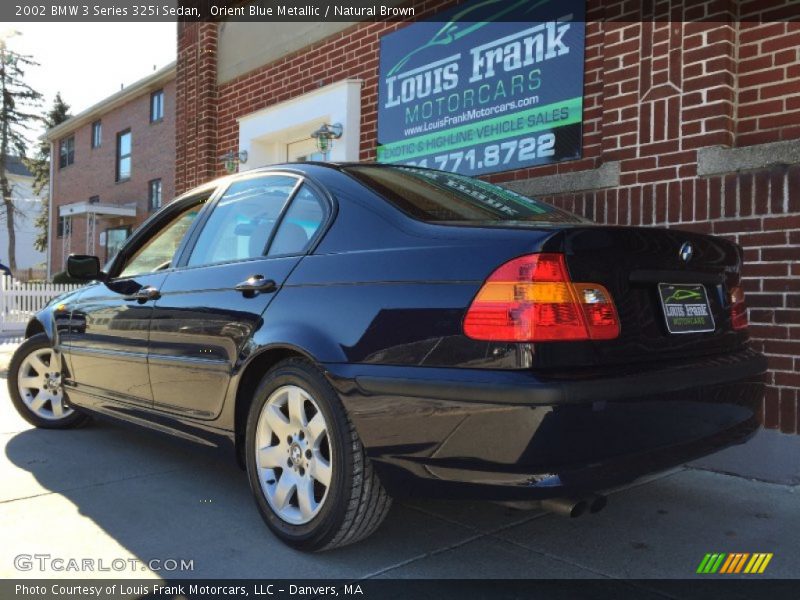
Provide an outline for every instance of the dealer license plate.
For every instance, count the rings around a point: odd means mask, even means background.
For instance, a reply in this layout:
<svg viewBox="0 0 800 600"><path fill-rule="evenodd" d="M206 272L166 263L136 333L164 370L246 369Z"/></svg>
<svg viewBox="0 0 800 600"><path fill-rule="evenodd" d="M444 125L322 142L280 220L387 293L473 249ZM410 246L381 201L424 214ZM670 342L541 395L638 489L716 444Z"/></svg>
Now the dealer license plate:
<svg viewBox="0 0 800 600"><path fill-rule="evenodd" d="M668 331L673 334L708 332L714 331L715 325L709 304L706 289L702 284L678 284L658 283L660 301L662 305Z"/></svg>

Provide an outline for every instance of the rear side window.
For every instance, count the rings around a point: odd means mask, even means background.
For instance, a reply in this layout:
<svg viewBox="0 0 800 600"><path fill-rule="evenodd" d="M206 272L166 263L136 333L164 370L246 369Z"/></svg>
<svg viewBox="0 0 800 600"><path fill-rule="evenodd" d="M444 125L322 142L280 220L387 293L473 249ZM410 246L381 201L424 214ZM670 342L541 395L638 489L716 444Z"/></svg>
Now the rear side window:
<svg viewBox="0 0 800 600"><path fill-rule="evenodd" d="M307 250L312 239L319 229L327 216L326 203L305 183L295 196L280 224L269 250L269 256L301 254Z"/></svg>
<svg viewBox="0 0 800 600"><path fill-rule="evenodd" d="M383 167L358 166L346 168L346 171L411 216L422 221L462 223L532 222L547 223L586 222L578 216L500 186L477 179L440 171L405 167Z"/></svg>
<svg viewBox="0 0 800 600"><path fill-rule="evenodd" d="M292 176L274 175L235 182L227 189L215 207L199 236L188 261L189 266L207 265L248 259L263 256L275 225L286 203L297 185L298 179Z"/></svg>

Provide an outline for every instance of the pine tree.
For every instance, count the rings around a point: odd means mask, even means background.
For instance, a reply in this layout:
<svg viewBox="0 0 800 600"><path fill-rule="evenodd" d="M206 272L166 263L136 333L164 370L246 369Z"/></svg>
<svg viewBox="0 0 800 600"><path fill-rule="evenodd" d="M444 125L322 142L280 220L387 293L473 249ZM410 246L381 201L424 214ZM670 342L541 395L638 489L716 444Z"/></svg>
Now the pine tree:
<svg viewBox="0 0 800 600"><path fill-rule="evenodd" d="M16 244L14 220L17 210L14 204L11 186L6 174L6 161L10 151L14 151L19 157L24 157L27 149L27 141L26 136L35 122L42 120L39 115L31 111L39 107L41 95L24 82L25 71L29 66L39 66L30 56L22 55L8 50L4 41L0 39L0 116L0 192L2 196L0 216L4 216L8 233L8 260L12 273L16 268Z"/></svg>
<svg viewBox="0 0 800 600"><path fill-rule="evenodd" d="M50 142L45 140L39 143L36 157L24 161L34 177L33 190L34 194L38 196L49 186L50 170ZM37 230L37 235L34 241L34 247L39 251L44 252L48 249L49 226L49 202L43 199L40 213L35 217L34 224ZM72 117L69 113L70 107L63 100L59 91L55 97L52 107L43 119L46 129L52 128Z"/></svg>

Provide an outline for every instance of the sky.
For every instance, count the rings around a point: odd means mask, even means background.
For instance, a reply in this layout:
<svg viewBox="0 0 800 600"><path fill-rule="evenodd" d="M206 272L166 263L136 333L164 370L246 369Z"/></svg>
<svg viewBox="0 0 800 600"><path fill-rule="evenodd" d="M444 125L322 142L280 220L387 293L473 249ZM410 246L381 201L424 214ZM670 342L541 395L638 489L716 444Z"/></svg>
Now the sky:
<svg viewBox="0 0 800 600"><path fill-rule="evenodd" d="M140 23L29 23L0 24L4 37L12 30L21 33L7 38L7 45L10 50L31 56L42 66L29 68L26 77L27 83L44 95L43 108L49 110L56 92L60 92L65 102L70 105L70 112L75 115L106 97L120 90L120 84L128 85L164 66L175 59L176 45L176 22ZM31 138L35 138L44 131L40 127ZM32 147L27 154L34 153Z"/></svg>

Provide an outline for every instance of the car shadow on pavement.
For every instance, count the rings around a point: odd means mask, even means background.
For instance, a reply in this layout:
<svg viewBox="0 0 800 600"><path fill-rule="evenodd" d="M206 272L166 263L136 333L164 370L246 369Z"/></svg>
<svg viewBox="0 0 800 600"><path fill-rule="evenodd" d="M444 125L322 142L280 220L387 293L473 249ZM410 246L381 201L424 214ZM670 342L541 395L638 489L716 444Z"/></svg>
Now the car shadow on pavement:
<svg viewBox="0 0 800 600"><path fill-rule="evenodd" d="M481 535L479 530L397 502L383 526L369 539L341 550L309 555L288 548L274 538L261 519L251 497L246 475L230 456L161 435L96 420L83 429L62 431L30 429L8 436L5 456L16 468L6 465L0 499L3 503L2 523L17 549L66 557L104 559L107 564L116 558L193 560L193 571L162 574L171 577L286 577L355 578L378 574L416 558L457 546ZM495 528L530 516L491 505L483 517L482 526ZM137 577L146 574L126 571L122 575ZM60 573L44 573L54 578Z"/></svg>
<svg viewBox="0 0 800 600"><path fill-rule="evenodd" d="M637 578L692 577L705 552L775 552L768 577L797 577L795 556L800 556L800 522L797 518L797 487L769 484L695 469L681 470L613 495L604 512L570 521L540 512L513 511L490 503L411 500L396 502L383 526L370 538L352 546L317 554L304 554L284 546L267 530L254 505L245 474L231 457L166 436L97 420L84 429L61 431L30 429L3 434L6 460L0 462L0 529L11 543L0 545L0 576L18 576L11 566L17 553L48 554L54 557L103 560L107 568L116 559L192 561L192 570L155 573L166 578L401 578L587 578L608 577ZM135 571L66 573L53 570L27 574L41 577L154 576L138 567ZM6 407L0 411L4 425L12 421Z"/></svg>

